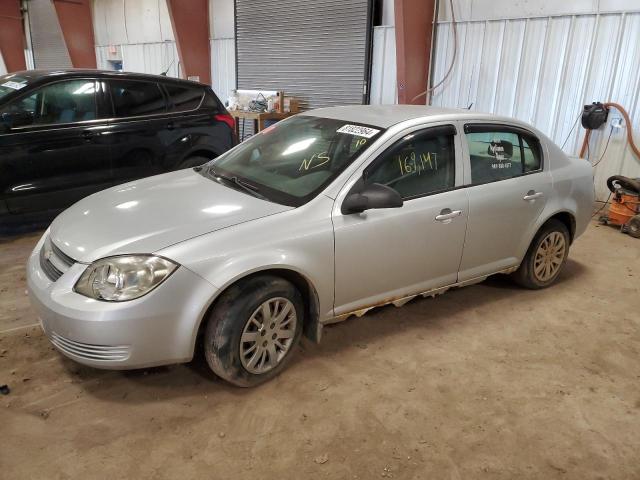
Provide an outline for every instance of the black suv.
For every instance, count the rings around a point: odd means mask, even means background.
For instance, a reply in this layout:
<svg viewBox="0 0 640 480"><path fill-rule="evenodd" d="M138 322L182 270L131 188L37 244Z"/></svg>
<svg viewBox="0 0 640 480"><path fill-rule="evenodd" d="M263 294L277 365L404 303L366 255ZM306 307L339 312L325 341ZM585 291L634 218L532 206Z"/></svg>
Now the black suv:
<svg viewBox="0 0 640 480"><path fill-rule="evenodd" d="M234 121L210 87L199 83L160 76L92 70L67 70L63 71L29 71L0 76L0 226L7 225L19 217L21 222L29 218L49 217L85 196L113 185L172 170L196 166L227 151L235 142Z"/></svg>

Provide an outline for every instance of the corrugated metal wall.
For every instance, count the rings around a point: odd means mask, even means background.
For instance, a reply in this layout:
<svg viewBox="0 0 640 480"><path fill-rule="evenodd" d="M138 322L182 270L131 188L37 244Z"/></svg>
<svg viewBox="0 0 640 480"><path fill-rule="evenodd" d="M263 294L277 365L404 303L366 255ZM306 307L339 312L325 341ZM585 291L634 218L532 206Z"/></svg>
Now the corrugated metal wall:
<svg viewBox="0 0 640 480"><path fill-rule="evenodd" d="M373 44L371 84L370 104L397 104L396 58L395 27L386 25L374 27Z"/></svg>
<svg viewBox="0 0 640 480"><path fill-rule="evenodd" d="M210 0L209 6L211 34L210 47L211 51L212 87L219 98L225 103L228 98L231 90L236 88L235 32L234 13L234 0Z"/></svg>
<svg viewBox="0 0 640 480"><path fill-rule="evenodd" d="M457 5L461 16L472 19L457 21L458 41L458 54L452 74L443 86L434 92L432 105L467 108L470 104L474 110L493 112L518 118L533 124L561 145L566 141L564 149L568 154L577 154L585 132L579 125L571 132L583 105L595 101L612 101L622 104L629 112L639 142L640 119L640 12L584 13L567 15L561 14L537 17L476 20L477 16L486 15L492 7L481 8L480 2L458 0ZM612 110L609 124L592 136L590 159L594 163L600 160L611 132L606 154L596 168L595 182L598 199L604 200L609 195L604 180L615 173L640 178L640 161L634 157L626 142L626 127L611 130L611 120L621 116ZM433 78L436 83L444 74L452 59L452 25L446 10L441 16L437 26ZM552 6L534 7L542 2L531 1L532 14L546 14ZM519 11L505 9L498 12L505 15ZM570 6L588 8L578 2L570 2ZM562 9L561 1L553 8Z"/></svg>
<svg viewBox="0 0 640 480"><path fill-rule="evenodd" d="M216 94L223 103L227 101L231 90L236 89L235 52L235 42L234 38L215 38L211 40L211 52L212 86Z"/></svg>
<svg viewBox="0 0 640 480"><path fill-rule="evenodd" d="M311 2L300 0L267 0L253 1L243 0L236 3L237 57L238 87L245 89L283 90L299 99L302 109L334 105L361 104L364 92L365 80L368 75L366 60L369 0L326 0Z"/></svg>

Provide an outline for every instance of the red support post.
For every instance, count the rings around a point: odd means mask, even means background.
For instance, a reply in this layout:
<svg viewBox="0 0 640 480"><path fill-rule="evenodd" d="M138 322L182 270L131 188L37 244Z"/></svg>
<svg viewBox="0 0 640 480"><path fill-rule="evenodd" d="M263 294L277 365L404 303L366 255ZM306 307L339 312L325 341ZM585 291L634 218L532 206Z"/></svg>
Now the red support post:
<svg viewBox="0 0 640 480"><path fill-rule="evenodd" d="M435 0L395 0L394 6L395 12L396 58L397 70L398 104L425 104L425 95L421 95L428 87L429 68L431 59L432 39L435 10Z"/></svg>
<svg viewBox="0 0 640 480"><path fill-rule="evenodd" d="M167 0L167 4L181 64L182 70L187 78L197 77L201 83L211 84L211 62L209 38L209 27L208 0Z"/></svg>
<svg viewBox="0 0 640 480"><path fill-rule="evenodd" d="M52 0L53 2L58 19L65 42L73 67L78 68L97 68L95 49L95 44L91 10L90 0Z"/></svg>
<svg viewBox="0 0 640 480"><path fill-rule="evenodd" d="M24 31L20 0L0 0L0 51L2 55L4 63L8 72L20 71L26 69Z"/></svg>

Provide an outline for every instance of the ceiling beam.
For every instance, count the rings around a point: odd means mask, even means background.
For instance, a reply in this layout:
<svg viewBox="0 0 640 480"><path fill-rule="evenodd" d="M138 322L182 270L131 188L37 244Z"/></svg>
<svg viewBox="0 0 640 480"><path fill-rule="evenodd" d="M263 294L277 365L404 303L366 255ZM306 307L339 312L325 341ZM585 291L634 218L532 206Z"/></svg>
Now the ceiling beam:
<svg viewBox="0 0 640 480"><path fill-rule="evenodd" d="M181 67L185 77L195 79L203 83L211 84L211 62L209 38L209 27L208 0L167 0L167 4L178 51Z"/></svg>
<svg viewBox="0 0 640 480"><path fill-rule="evenodd" d="M0 49L7 72L26 70L24 31L20 0L0 0Z"/></svg>
<svg viewBox="0 0 640 480"><path fill-rule="evenodd" d="M52 0L53 2L63 36L73 67L78 68L89 68L93 69L97 68L95 49L95 44L91 10L90 0Z"/></svg>
<svg viewBox="0 0 640 480"><path fill-rule="evenodd" d="M431 58L433 30L436 0L394 0L395 18L396 52L398 99L398 104L425 104L425 92L428 87L429 77L429 69Z"/></svg>

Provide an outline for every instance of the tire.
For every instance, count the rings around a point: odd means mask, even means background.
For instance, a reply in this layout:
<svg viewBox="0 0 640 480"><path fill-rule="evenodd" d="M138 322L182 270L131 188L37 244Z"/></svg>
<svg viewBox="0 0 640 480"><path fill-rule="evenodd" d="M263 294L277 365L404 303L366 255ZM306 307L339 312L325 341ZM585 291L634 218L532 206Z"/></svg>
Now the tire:
<svg viewBox="0 0 640 480"><path fill-rule="evenodd" d="M204 339L205 357L209 366L217 376L239 387L254 387L278 375L290 361L295 351L303 330L304 310L303 298L297 289L289 282L279 277L268 275L260 275L243 280L232 286L220 296L208 318ZM265 322L264 304L274 316ZM278 328L278 313L282 314L287 310L280 322L283 328ZM241 341L252 337L259 341ZM286 345L286 349L279 348Z"/></svg>
<svg viewBox="0 0 640 480"><path fill-rule="evenodd" d="M193 156L188 158L179 164L178 169L184 169L196 167L204 164L210 161L211 159L206 157L200 156Z"/></svg>
<svg viewBox="0 0 640 480"><path fill-rule="evenodd" d="M540 289L548 287L554 283L565 264L568 255L570 243L570 237L567 227L561 222L551 218L540 229L535 236L518 270L513 274L513 278L518 285L530 289ZM561 252L559 248L561 243L563 247ZM544 253L544 248L548 250L548 254ZM549 270L546 265L550 265Z"/></svg>
<svg viewBox="0 0 640 480"><path fill-rule="evenodd" d="M627 225L627 233L631 236L635 238L640 238L640 215L636 215L630 219Z"/></svg>

